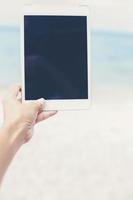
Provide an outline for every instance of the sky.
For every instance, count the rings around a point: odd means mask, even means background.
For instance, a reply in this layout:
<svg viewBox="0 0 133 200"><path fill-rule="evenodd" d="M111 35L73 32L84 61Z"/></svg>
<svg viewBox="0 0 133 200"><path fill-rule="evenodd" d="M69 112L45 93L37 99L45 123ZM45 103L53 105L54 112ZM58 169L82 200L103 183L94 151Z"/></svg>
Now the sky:
<svg viewBox="0 0 133 200"><path fill-rule="evenodd" d="M133 6L133 1L131 0L3 0L5 1L0 0L1 1L0 12L0 24L19 24L20 15L22 7L23 7L24 3L35 3L35 4L39 3L43 3L53 5L56 3L56 5L69 3L70 4L76 4L82 1L82 2L86 2L90 5L91 11L91 23L93 28L95 29L123 31L133 32L133 14L132 10Z"/></svg>

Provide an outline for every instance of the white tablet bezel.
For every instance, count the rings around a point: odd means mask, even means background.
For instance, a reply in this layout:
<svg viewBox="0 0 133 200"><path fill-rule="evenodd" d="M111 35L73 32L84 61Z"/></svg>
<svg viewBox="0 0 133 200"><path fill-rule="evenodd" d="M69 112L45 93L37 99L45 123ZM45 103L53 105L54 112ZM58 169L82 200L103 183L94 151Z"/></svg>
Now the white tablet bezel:
<svg viewBox="0 0 133 200"><path fill-rule="evenodd" d="M61 15L70 16L86 16L87 18L87 51L88 73L88 99L77 99L57 100L46 100L45 105L45 110L85 110L89 108L91 101L91 54L90 47L91 39L90 41L91 36L90 31L90 17L89 10L87 6L74 6L70 7L68 6L62 7L57 6L59 7L53 6L55 7L49 6L51 7L47 6L40 5L42 6L36 5L29 5L31 6L26 6L22 15L21 30L21 56L22 76L22 100L25 101L25 75L24 56L24 16L27 15Z"/></svg>

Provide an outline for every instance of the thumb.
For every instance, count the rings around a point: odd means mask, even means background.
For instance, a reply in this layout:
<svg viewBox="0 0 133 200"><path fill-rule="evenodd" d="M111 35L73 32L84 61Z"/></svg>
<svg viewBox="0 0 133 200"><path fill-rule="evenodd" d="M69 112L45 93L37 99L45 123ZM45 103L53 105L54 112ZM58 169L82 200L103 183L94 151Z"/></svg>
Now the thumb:
<svg viewBox="0 0 133 200"><path fill-rule="evenodd" d="M39 111L44 109L44 105L45 101L42 97L41 99L39 99L35 101L34 102L34 107L37 112L39 112Z"/></svg>

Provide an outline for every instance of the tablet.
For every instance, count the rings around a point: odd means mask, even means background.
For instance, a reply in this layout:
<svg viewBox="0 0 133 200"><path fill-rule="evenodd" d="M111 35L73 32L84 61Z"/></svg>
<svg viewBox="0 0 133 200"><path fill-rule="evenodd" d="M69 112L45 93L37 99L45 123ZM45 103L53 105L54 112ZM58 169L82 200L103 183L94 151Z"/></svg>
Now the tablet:
<svg viewBox="0 0 133 200"><path fill-rule="evenodd" d="M21 39L22 48L21 56L22 60L23 88L23 100L35 100L43 97L46 101L45 106L45 110L80 110L89 108L91 96L91 91L90 56L90 33L89 12L88 7L81 6L73 7L53 7L33 6L31 5L26 8L23 16L21 34L22 38Z"/></svg>

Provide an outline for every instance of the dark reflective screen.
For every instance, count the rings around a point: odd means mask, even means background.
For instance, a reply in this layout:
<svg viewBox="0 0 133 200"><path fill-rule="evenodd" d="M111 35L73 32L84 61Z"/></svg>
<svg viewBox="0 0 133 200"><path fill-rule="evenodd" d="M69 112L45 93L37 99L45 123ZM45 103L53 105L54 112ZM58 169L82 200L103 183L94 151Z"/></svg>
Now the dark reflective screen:
<svg viewBox="0 0 133 200"><path fill-rule="evenodd" d="M88 91L87 68L87 16L25 16L24 19L25 53L25 96L26 100L39 99L37 98L54 99L88 99Z"/></svg>

